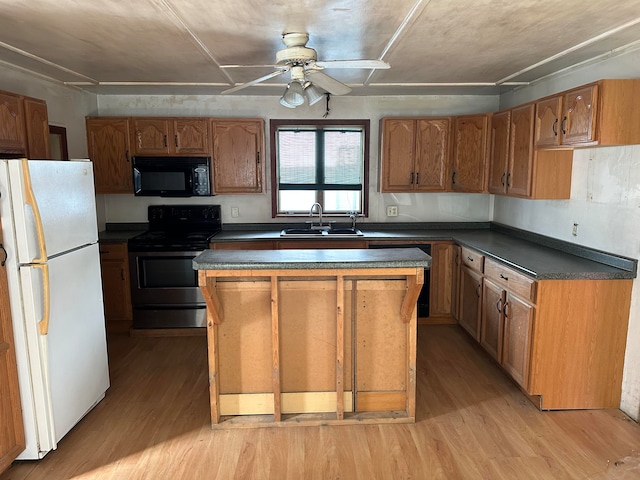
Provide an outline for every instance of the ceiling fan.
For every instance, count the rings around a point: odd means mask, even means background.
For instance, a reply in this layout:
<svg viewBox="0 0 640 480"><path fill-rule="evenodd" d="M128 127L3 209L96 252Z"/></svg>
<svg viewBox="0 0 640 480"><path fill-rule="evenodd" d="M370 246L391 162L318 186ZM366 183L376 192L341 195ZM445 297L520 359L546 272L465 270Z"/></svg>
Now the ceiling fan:
<svg viewBox="0 0 640 480"><path fill-rule="evenodd" d="M288 72L291 74L291 79L281 100L282 105L293 107L303 104L306 95L310 105L322 99L322 93L317 90L315 86L333 95L344 95L352 91L350 87L321 71L325 68L347 68L386 69L391 68L389 64L380 60L344 60L318 61L316 50L305 46L309 39L308 33L286 33L282 35L282 40L286 47L276 53L276 62L273 66L276 70L264 76L221 92L223 94L229 94L257 84Z"/></svg>

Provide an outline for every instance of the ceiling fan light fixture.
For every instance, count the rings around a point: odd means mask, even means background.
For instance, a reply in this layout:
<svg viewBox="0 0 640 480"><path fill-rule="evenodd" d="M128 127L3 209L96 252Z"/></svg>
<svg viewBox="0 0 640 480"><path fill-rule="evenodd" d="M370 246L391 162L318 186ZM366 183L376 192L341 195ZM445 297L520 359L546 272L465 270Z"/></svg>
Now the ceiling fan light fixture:
<svg viewBox="0 0 640 480"><path fill-rule="evenodd" d="M287 102L284 97L284 94L280 99L280 104L288 108L296 108L296 105L292 105Z"/></svg>
<svg viewBox="0 0 640 480"><path fill-rule="evenodd" d="M305 99L302 85L297 81L291 81L287 87L282 97L281 102L283 101L292 106L295 107L299 106L303 104Z"/></svg>
<svg viewBox="0 0 640 480"><path fill-rule="evenodd" d="M308 82L304 89L304 92L308 102L309 106L311 106L319 102L324 96L322 92L316 87L312 83Z"/></svg>

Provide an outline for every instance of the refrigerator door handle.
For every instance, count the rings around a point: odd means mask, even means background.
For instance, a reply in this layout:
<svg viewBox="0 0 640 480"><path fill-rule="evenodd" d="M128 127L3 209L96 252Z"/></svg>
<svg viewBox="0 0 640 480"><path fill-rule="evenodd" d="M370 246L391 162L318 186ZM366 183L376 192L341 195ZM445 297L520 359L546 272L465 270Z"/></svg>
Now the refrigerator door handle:
<svg viewBox="0 0 640 480"><path fill-rule="evenodd" d="M41 335L47 335L48 333L50 316L50 292L49 273L48 264L44 263L45 264L33 264L32 267L40 269L42 271L43 281L43 318L39 322L39 329Z"/></svg>
<svg viewBox="0 0 640 480"><path fill-rule="evenodd" d="M28 159L22 159L22 168L25 187L25 201L32 209L35 219L38 243L40 252L40 256L32 260L32 263L43 263L47 261L46 245L42 220L38 206L33 189L29 170Z"/></svg>

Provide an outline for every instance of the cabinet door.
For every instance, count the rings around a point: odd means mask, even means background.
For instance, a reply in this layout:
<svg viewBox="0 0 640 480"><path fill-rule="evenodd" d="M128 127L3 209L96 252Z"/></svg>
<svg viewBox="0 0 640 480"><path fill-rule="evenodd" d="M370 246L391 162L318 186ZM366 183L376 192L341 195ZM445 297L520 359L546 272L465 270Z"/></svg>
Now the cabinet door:
<svg viewBox="0 0 640 480"><path fill-rule="evenodd" d="M170 149L179 154L194 154L209 155L209 147L208 124L207 119L175 119L172 124L173 130L173 144Z"/></svg>
<svg viewBox="0 0 640 480"><path fill-rule="evenodd" d="M560 145L561 141L560 130L560 122L562 101L562 97L554 97L542 100L536 103L535 134L535 146L555 146Z"/></svg>
<svg viewBox="0 0 640 480"><path fill-rule="evenodd" d="M0 265L0 385L2 389L2 395L0 395L0 423L2 430L0 434L0 473L5 470L25 447L24 431L15 352L12 319L10 308L6 265ZM1 225L0 227L0 245L3 241ZM0 255L4 255L4 252L0 251Z"/></svg>
<svg viewBox="0 0 640 480"><path fill-rule="evenodd" d="M132 172L129 151L129 121L125 118L88 118L86 122L87 130L87 137L89 157L94 162L94 170L96 193L124 193L129 194L133 193Z"/></svg>
<svg viewBox="0 0 640 480"><path fill-rule="evenodd" d="M509 151L509 132L511 120L511 111L506 111L492 115L491 123L491 137L489 163L488 186L489 192L495 194L502 194L506 193L507 177L507 171Z"/></svg>
<svg viewBox="0 0 640 480"><path fill-rule="evenodd" d="M430 289L429 316L450 316L452 303L452 267L453 245L448 243L433 243L431 248L432 264L430 271Z"/></svg>
<svg viewBox="0 0 640 480"><path fill-rule="evenodd" d="M15 95L0 93L0 153L6 153L22 155L26 155L26 141L24 127L24 115L23 102L21 97Z"/></svg>
<svg viewBox="0 0 640 480"><path fill-rule="evenodd" d="M454 131L454 150L452 164L452 190L457 191L476 193L486 191L486 165L489 116L485 114L456 117Z"/></svg>
<svg viewBox="0 0 640 480"><path fill-rule="evenodd" d="M479 274L463 266L461 270L460 287L459 323L474 339L479 340L479 332L482 296L481 292L482 288L482 276Z"/></svg>
<svg viewBox="0 0 640 480"><path fill-rule="evenodd" d="M598 88L596 84L585 88L574 90L565 94L563 102L564 115L561 123L562 133L562 144L572 144L587 143L595 141L595 130Z"/></svg>
<svg viewBox="0 0 640 480"><path fill-rule="evenodd" d="M32 159L51 159L50 149L48 115L47 108L45 101L25 97L24 102L26 125L26 140L28 153L28 157Z"/></svg>
<svg viewBox="0 0 640 480"><path fill-rule="evenodd" d="M452 299L451 314L454 319L459 321L460 299L460 289L461 267L461 248L458 244L453 246L452 267L452 291L451 295Z"/></svg>
<svg viewBox="0 0 640 480"><path fill-rule="evenodd" d="M132 324L132 306L130 292L127 245L123 244L101 244L100 249L102 282L104 301L105 316L107 331L117 333L129 332Z"/></svg>
<svg viewBox="0 0 640 480"><path fill-rule="evenodd" d="M409 119L395 119L387 118L382 120L381 164L381 192L404 192L413 191L414 179L416 121Z"/></svg>
<svg viewBox="0 0 640 480"><path fill-rule="evenodd" d="M214 120L211 124L213 151L212 161L214 193L220 194L257 193L262 193L264 169L262 156L263 146L263 120L238 120L228 121Z"/></svg>
<svg viewBox="0 0 640 480"><path fill-rule="evenodd" d="M533 154L534 112L535 108L534 103L513 109L511 115L509 163L507 177L507 194L516 196L529 197L531 192L533 161Z"/></svg>
<svg viewBox="0 0 640 480"><path fill-rule="evenodd" d="M504 294L503 289L485 278L483 288L483 302L481 320L481 324L480 343L491 356L499 362L501 362L502 356L503 316L502 312L504 307Z"/></svg>
<svg viewBox="0 0 640 480"><path fill-rule="evenodd" d="M133 118L133 129L132 142L134 155L160 155L169 153L169 120L160 118Z"/></svg>
<svg viewBox="0 0 640 480"><path fill-rule="evenodd" d="M416 191L444 191L446 186L450 129L450 118L439 119L417 120L417 127L415 149L415 170L414 185Z"/></svg>
<svg viewBox="0 0 640 480"><path fill-rule="evenodd" d="M503 367L519 385L528 390L529 369L530 365L531 336L533 320L534 310L532 306L508 292L506 294L506 304L504 310L504 334L502 354L502 363Z"/></svg>

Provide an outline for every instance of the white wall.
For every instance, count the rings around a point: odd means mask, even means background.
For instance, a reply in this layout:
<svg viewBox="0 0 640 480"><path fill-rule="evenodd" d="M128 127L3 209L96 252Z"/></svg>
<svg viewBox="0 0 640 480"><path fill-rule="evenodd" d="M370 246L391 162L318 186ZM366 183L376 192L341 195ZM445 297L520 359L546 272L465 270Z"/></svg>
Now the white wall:
<svg viewBox="0 0 640 480"><path fill-rule="evenodd" d="M331 97L329 119L370 119L370 186L369 219L362 220L371 222L390 221L402 222L407 221L488 221L491 215L492 204L491 196L448 193L438 194L381 194L377 192L379 179L378 151L379 141L379 121L381 117L395 115L452 115L493 111L498 108L498 96L422 96L370 97L346 96L342 97ZM300 119L322 119L326 106L324 100L311 107L304 106L293 110L280 106L278 97L268 96L112 96L99 96L99 115L163 116L257 117L265 119L267 131L269 119L295 118ZM222 205L223 224L283 221L271 218L270 167L267 163L267 195L224 195L205 199L184 199L140 198L124 195L100 195L107 222L145 222L148 204L171 203L212 203ZM386 217L386 205L396 205L400 208L398 217ZM230 218L231 207L238 207L241 212L239 218ZM265 158L270 158L268 140Z"/></svg>
<svg viewBox="0 0 640 480"><path fill-rule="evenodd" d="M579 149L574 151L571 198L565 201L537 201L516 199L496 196L493 215L495 221L545 235L638 259L640 255L640 146ZM502 109L603 78L640 78L640 50L636 49L614 58L608 58L599 63L555 75L538 84L502 97ZM640 321L640 278L634 281L625 362L621 409L635 419L640 421ZM573 222L578 223L578 235L574 237L572 232Z"/></svg>

